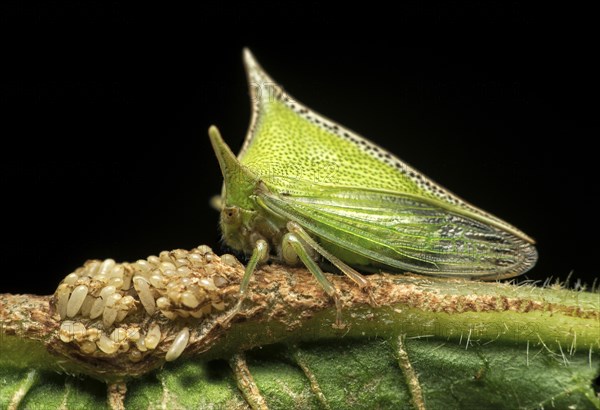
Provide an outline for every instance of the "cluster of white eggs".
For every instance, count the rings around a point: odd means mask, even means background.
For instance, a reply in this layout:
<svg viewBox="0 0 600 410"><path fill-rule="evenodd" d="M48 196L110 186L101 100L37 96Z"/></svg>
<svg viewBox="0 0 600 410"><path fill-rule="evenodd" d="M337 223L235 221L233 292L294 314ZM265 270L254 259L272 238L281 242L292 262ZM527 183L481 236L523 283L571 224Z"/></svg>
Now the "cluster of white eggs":
<svg viewBox="0 0 600 410"><path fill-rule="evenodd" d="M132 362L138 362L149 352L155 349L166 337L159 324L166 320L184 323L200 320L206 316L223 311L232 304L225 296L224 290L232 284L231 278L210 268L210 263L218 258L208 246L200 246L190 251L183 250L165 251L134 263L117 263L112 259L87 261L84 265L65 277L59 285L52 300L53 305L61 319L59 337L62 342L75 344L81 353L91 356L126 354ZM180 356L190 341L190 331L188 326L180 326L165 356L165 360L172 361ZM230 255L223 255L222 262L231 265L240 264Z"/></svg>

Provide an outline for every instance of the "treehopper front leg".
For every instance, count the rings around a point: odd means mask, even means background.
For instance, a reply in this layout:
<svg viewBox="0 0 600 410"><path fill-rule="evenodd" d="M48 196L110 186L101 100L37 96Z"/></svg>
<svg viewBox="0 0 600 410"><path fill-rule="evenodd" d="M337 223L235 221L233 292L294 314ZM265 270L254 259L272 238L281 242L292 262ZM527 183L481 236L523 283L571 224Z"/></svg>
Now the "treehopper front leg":
<svg viewBox="0 0 600 410"><path fill-rule="evenodd" d="M229 313L224 320L224 323L228 323L241 309L242 304L248 295L248 290L250 279L254 272L259 262L263 263L267 261L269 256L269 245L263 238L256 241L251 257L246 266L245 271L240 284L239 296L238 301L233 309Z"/></svg>

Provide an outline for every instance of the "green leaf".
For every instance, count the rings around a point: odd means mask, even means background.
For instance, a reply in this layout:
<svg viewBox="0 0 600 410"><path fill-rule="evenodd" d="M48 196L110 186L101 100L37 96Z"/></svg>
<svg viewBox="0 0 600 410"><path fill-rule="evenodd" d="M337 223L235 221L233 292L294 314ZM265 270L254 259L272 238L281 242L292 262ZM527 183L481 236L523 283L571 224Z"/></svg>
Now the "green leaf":
<svg viewBox="0 0 600 410"><path fill-rule="evenodd" d="M430 338L406 340L405 345L422 385L426 406L430 409L477 408L513 409L556 408L594 409L600 406L591 384L598 373L599 363L597 359L590 363L587 351L562 357L543 348L527 352L526 347L495 344L472 346ZM411 408L409 394L404 377L397 363L393 341L373 338L368 340L350 339L305 343L295 346L276 345L247 352L247 363L256 383L270 408L279 409L333 408L338 409ZM247 404L236 386L232 372L225 360L187 360L164 368L140 379L128 383L125 408L183 408L247 408ZM35 377L36 381L26 394L19 408L58 408L64 404L66 408L107 408L106 386L90 378L78 378L42 370ZM3 366L0 370L0 408L7 408L17 390L23 386L35 371ZM318 385L312 387L302 367ZM314 391L317 387L322 393L324 403Z"/></svg>

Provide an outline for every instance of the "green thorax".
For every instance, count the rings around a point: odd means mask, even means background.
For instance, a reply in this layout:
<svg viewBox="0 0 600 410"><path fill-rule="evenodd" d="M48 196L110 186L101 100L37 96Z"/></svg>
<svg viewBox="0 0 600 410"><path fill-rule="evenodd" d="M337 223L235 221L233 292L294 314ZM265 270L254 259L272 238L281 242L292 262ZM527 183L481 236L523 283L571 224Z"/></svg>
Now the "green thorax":
<svg viewBox="0 0 600 410"><path fill-rule="evenodd" d="M276 190L293 188L295 184L282 185L289 181L309 181L322 185L356 187L386 190L410 194L434 197L434 193L428 193L394 164L392 155L371 143L351 142L352 136L333 123L329 126L321 118L301 113L302 108L294 110L297 105L288 101L272 100L261 105L251 141L239 156L240 162ZM375 155L364 155L372 151ZM343 138L344 132L349 137Z"/></svg>

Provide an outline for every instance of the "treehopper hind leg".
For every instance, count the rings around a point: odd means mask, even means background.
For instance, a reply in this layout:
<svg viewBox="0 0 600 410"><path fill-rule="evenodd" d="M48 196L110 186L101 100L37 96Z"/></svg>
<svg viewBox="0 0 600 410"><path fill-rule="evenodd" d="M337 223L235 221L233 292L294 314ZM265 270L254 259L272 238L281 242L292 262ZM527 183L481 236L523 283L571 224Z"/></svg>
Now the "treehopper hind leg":
<svg viewBox="0 0 600 410"><path fill-rule="evenodd" d="M337 290L325 276L320 268L317 264L309 255L307 251L307 247L315 251L339 269L343 273L356 283L360 288L369 292L370 301L372 305L376 305L374 300L370 291L371 285L367 278L327 251L316 242L298 223L290 221L286 226L289 232L284 237L282 243L282 251L285 258L287 246L292 248L304 264L312 273L328 295L333 298L336 306L336 327L343 327L341 320L341 302L339 294Z"/></svg>
<svg viewBox="0 0 600 410"><path fill-rule="evenodd" d="M305 247L306 246L296 234L291 232L289 232L284 235L282 242L282 252L284 255L288 255L288 261L290 258L290 254L289 249L291 248L295 254L299 257L302 262L315 277L327 295L334 299L336 310L336 327L342 327L341 320L341 301L337 290L326 277L316 262L311 257Z"/></svg>
<svg viewBox="0 0 600 410"><path fill-rule="evenodd" d="M335 266L358 285L362 289L369 289L371 285L367 278L366 278L358 272L323 248L313 239L310 236L298 223L290 221L286 226L289 232L297 234L310 247Z"/></svg>

